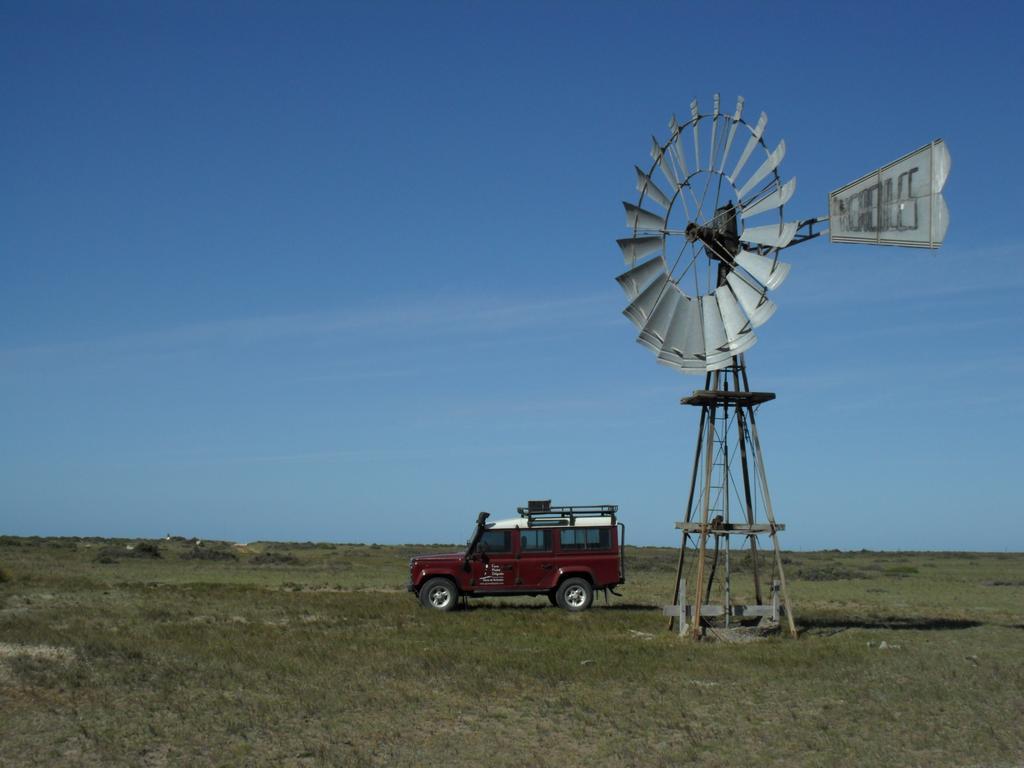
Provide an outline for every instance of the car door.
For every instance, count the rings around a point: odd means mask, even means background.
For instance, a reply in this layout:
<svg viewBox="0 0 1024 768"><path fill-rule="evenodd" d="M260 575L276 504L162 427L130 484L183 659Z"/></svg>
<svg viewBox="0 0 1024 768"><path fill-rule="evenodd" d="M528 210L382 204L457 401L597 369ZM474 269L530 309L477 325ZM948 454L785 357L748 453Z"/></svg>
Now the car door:
<svg viewBox="0 0 1024 768"><path fill-rule="evenodd" d="M487 530L482 533L478 543L480 551L472 556L472 587L477 591L508 591L516 588L516 561L512 547L513 539L511 530Z"/></svg>
<svg viewBox="0 0 1024 768"><path fill-rule="evenodd" d="M520 529L515 532L518 538L519 549L518 572L520 587L525 590L534 589L548 589L553 586L556 575L554 564L553 537L551 529Z"/></svg>

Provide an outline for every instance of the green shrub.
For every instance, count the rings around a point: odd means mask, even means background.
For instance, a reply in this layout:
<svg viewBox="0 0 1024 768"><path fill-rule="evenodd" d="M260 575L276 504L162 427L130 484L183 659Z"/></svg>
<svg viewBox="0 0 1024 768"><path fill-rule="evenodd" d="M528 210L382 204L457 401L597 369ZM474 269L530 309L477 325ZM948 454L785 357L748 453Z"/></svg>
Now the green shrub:
<svg viewBox="0 0 1024 768"><path fill-rule="evenodd" d="M900 565L896 566L892 566L884 568L883 573L894 576L905 576L919 573L918 572L918 568L913 566L905 565Z"/></svg>
<svg viewBox="0 0 1024 768"><path fill-rule="evenodd" d="M159 547L154 543L146 542L142 542L137 544L132 552L134 552L136 557L146 557L157 558L161 557Z"/></svg>
<svg viewBox="0 0 1024 768"><path fill-rule="evenodd" d="M180 559L189 560L224 561L225 560L238 561L238 556L233 552L220 549L213 549L195 546L190 550L180 555Z"/></svg>
<svg viewBox="0 0 1024 768"><path fill-rule="evenodd" d="M266 552L255 556L250 559L250 563L260 565L289 565L299 563L298 558L290 554L274 552Z"/></svg>
<svg viewBox="0 0 1024 768"><path fill-rule="evenodd" d="M159 548L156 544L148 542L140 542L130 549L122 546L107 546L100 549L97 554L95 560L101 563L112 563L124 558L153 559L162 558Z"/></svg>
<svg viewBox="0 0 1024 768"><path fill-rule="evenodd" d="M817 567L809 567L797 568L794 574L795 579L807 581L832 581L849 580L866 578L865 573L835 565L825 565Z"/></svg>

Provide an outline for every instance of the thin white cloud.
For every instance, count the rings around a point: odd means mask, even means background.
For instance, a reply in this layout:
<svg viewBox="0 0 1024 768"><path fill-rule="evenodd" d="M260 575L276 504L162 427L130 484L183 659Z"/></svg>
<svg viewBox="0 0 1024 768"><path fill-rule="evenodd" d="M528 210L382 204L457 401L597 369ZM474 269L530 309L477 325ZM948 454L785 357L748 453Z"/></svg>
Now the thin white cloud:
<svg viewBox="0 0 1024 768"><path fill-rule="evenodd" d="M327 338L358 331L364 334L392 334L399 332L408 336L448 334L498 333L524 328L549 326L564 327L569 324L590 326L604 322L608 309L608 297L603 294L527 301L482 297L469 300L457 297L419 298L382 305L347 307L331 311L243 317L205 323L184 324L174 327L91 340L12 347L0 351L0 362L9 366L31 358L124 353L221 345L250 344L286 339Z"/></svg>
<svg viewBox="0 0 1024 768"><path fill-rule="evenodd" d="M813 254L812 259L826 264L807 264L818 272L813 281L805 282L787 298L787 286L783 286L774 298L784 306L868 304L884 302L948 299L994 291L1018 290L1024 287L1024 270L1021 266L1022 248L1015 244L999 244L976 249L945 248L929 253L905 253L902 249L862 246L875 252L844 252L849 246L836 244L827 251ZM787 260L794 262L794 277L802 267L798 248Z"/></svg>

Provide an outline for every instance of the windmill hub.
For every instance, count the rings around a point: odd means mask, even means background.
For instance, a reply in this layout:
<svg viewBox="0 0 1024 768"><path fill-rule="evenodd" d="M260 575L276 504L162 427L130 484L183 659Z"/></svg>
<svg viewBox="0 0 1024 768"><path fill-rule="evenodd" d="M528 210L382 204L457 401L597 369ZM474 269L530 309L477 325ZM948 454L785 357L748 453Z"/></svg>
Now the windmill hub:
<svg viewBox="0 0 1024 768"><path fill-rule="evenodd" d="M708 257L728 267L736 267L735 257L740 253L740 245L737 231L735 209L730 200L726 205L717 209L709 226L702 226L692 222L686 226L685 235L689 243L701 242ZM719 273L721 278L722 272L720 268ZM721 288L722 282L717 285Z"/></svg>

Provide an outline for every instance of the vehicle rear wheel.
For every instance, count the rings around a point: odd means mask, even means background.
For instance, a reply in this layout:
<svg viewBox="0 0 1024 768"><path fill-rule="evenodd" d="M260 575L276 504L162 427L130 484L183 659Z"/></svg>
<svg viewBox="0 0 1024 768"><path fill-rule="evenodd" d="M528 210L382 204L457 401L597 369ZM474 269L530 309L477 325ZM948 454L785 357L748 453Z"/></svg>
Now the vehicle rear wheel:
<svg viewBox="0 0 1024 768"><path fill-rule="evenodd" d="M452 611L457 607L458 599L458 589L450 579L442 577L434 577L424 583L419 592L420 603L425 607L443 611Z"/></svg>
<svg viewBox="0 0 1024 768"><path fill-rule="evenodd" d="M559 586L557 592L557 602L560 607L571 612L577 612L585 610L590 607L593 596L592 585L585 579L577 577L571 577L562 582Z"/></svg>

